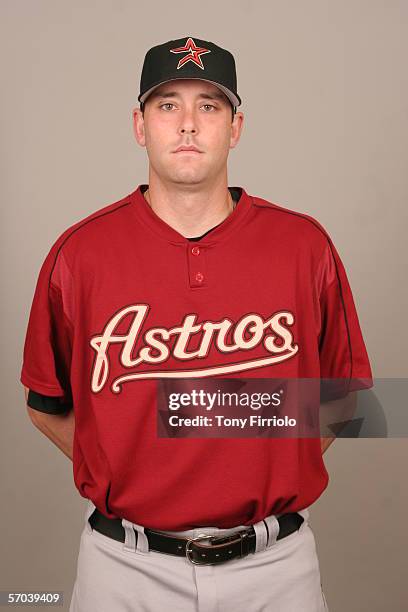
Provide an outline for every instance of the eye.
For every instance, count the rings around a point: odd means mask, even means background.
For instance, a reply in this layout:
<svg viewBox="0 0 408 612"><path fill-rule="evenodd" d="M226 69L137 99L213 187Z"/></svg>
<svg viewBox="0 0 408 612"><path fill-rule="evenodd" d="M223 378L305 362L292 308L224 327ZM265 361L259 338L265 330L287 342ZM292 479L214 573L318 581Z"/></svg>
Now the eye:
<svg viewBox="0 0 408 612"><path fill-rule="evenodd" d="M171 103L164 103L160 105L160 108L164 106L175 106Z"/></svg>
<svg viewBox="0 0 408 612"><path fill-rule="evenodd" d="M211 108L212 109L216 110L216 107L213 105L209 104L205 104L201 106L204 107L205 107L209 110L206 110L206 112L211 112ZM159 108L166 107L172 107L176 106L172 103L163 103L159 105ZM172 110L168 108L167 108L164 110Z"/></svg>

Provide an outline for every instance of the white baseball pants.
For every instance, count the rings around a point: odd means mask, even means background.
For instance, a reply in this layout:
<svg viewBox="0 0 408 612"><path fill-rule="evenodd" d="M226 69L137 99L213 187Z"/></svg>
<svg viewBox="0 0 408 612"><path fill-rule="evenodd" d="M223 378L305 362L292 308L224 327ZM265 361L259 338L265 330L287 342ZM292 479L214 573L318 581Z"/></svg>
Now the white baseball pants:
<svg viewBox="0 0 408 612"><path fill-rule="evenodd" d="M328 608L322 588L315 539L308 522L309 512L307 508L299 512L305 519L298 531L276 541L278 522L274 516L268 517L269 539L263 521L254 524L257 539L256 551L241 559L234 559L218 565L195 565L185 558L148 550L147 539L142 526L122 520L127 540L123 543L112 539L92 529L88 519L96 507L89 499L79 549L77 571L69 612L162 612L167 609L176 612L326 612ZM160 531L182 537L195 537L201 533L210 534L226 534L246 526L239 526L229 529L220 529L216 527L205 527L182 531ZM138 531L137 543L134 530Z"/></svg>

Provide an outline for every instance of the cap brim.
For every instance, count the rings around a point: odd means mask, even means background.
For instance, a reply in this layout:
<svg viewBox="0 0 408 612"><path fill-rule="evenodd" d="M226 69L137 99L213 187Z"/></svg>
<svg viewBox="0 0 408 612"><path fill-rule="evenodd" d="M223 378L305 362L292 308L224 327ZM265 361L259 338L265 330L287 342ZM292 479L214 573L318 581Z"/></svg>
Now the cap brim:
<svg viewBox="0 0 408 612"><path fill-rule="evenodd" d="M228 98L233 106L238 106L241 104L241 100L237 94L235 94L230 90L224 86L214 81L208 79L204 79L200 77L179 77L172 79L165 79L158 82L141 95L138 96L138 101L142 103L146 100L153 91L162 84L173 81L178 80L188 80L193 79L206 81L214 85L222 91Z"/></svg>

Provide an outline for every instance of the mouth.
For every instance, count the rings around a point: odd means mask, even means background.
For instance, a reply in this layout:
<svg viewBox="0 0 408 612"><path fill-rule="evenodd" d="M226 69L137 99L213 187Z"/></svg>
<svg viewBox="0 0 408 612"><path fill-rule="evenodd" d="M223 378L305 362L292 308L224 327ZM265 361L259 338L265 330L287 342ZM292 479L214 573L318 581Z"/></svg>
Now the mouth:
<svg viewBox="0 0 408 612"><path fill-rule="evenodd" d="M195 148L184 147L180 147L180 148L175 150L174 153L182 153L197 154L201 154L202 152Z"/></svg>

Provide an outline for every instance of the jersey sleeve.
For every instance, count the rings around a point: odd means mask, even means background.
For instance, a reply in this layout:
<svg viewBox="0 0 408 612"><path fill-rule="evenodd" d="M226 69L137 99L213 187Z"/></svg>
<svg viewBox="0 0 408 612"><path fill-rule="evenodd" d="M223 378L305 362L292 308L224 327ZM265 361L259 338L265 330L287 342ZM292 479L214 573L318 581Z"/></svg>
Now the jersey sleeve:
<svg viewBox="0 0 408 612"><path fill-rule="evenodd" d="M27 400L27 405L41 412L49 414L60 414L69 411L72 407L72 401L68 401L62 397L54 397L41 394L29 389Z"/></svg>
<svg viewBox="0 0 408 612"><path fill-rule="evenodd" d="M343 397L352 391L373 387L372 372L359 321L352 292L343 263L333 243L329 237L324 257L320 299L320 306L321 324L319 338L320 375L321 379L321 401L328 401Z"/></svg>
<svg viewBox="0 0 408 612"><path fill-rule="evenodd" d="M62 413L72 408L72 391L70 382L74 317L74 297L73 278L58 240L46 256L39 273L32 302L26 331L20 380L31 392L28 397L28 405L35 409L49 413Z"/></svg>

